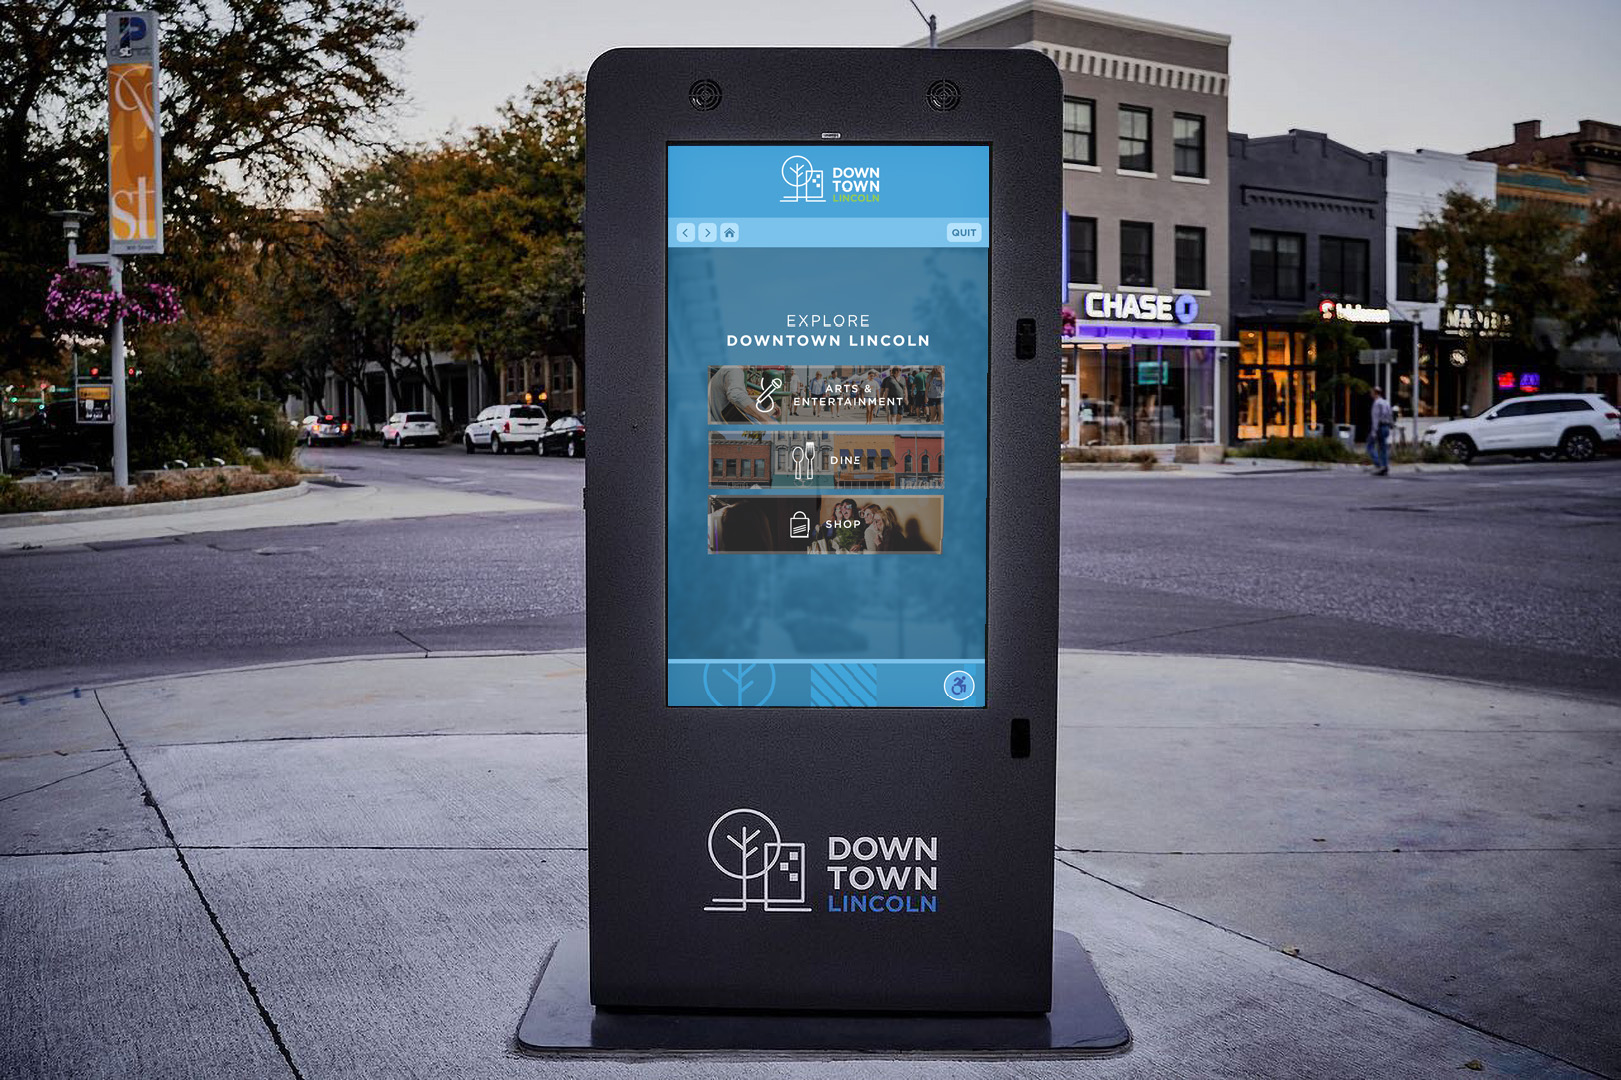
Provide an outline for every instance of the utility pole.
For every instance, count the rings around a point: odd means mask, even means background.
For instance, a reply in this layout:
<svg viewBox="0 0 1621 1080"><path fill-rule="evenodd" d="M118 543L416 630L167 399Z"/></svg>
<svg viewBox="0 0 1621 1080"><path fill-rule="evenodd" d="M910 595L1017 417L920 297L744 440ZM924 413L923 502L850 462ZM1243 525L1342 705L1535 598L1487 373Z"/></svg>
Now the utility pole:
<svg viewBox="0 0 1621 1080"><path fill-rule="evenodd" d="M109 362L112 370L113 452L113 482L118 488L129 487L128 438L126 395L126 358L122 276L123 260L112 254L79 254L77 244L82 220L90 216L87 212L69 209L52 212L62 223L68 251L69 268L83 264L107 266L117 315L111 329Z"/></svg>
<svg viewBox="0 0 1621 1080"><path fill-rule="evenodd" d="M929 32L929 49L937 49L937 23L935 14L925 15L915 0L910 0L914 8L927 25Z"/></svg>

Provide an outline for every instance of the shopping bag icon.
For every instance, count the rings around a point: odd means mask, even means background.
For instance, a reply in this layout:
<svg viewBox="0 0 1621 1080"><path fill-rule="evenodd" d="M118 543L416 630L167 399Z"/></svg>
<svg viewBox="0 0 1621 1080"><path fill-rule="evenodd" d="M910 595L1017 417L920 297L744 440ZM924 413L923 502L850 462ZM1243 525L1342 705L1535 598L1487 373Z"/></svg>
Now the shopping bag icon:
<svg viewBox="0 0 1621 1080"><path fill-rule="evenodd" d="M790 528L789 533L791 539L808 539L810 535L810 520L808 514L803 511L795 511L790 518Z"/></svg>

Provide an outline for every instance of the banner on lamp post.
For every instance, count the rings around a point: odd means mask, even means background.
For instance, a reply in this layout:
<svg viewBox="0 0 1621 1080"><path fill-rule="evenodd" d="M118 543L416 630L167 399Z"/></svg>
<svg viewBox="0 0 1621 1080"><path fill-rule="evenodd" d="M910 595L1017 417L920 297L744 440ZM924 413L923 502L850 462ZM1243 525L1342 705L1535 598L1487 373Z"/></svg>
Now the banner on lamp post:
<svg viewBox="0 0 1621 1080"><path fill-rule="evenodd" d="M109 107L109 252L114 255L154 254L163 252L162 189L158 44L158 19L155 11L111 12L106 17Z"/></svg>

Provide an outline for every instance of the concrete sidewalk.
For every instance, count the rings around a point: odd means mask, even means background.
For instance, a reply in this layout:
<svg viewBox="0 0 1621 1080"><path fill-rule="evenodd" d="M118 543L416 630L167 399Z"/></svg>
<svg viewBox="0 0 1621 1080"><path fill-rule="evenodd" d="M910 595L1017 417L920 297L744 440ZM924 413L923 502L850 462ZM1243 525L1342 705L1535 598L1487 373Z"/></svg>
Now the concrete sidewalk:
<svg viewBox="0 0 1621 1080"><path fill-rule="evenodd" d="M432 487L397 484L346 484L338 486L312 485L302 497L225 503L157 515L132 514L92 519L68 518L39 524L21 525L0 530L0 552L248 529L466 514L578 509L563 504Z"/></svg>
<svg viewBox="0 0 1621 1080"><path fill-rule="evenodd" d="M585 921L584 663L578 653L355 659L194 674L0 704L0 1074L9 1077L677 1077L1456 1077L1566 1077L1621 1074L1615 971L1621 962L1620 709L1590 702L1457 682L1303 663L1077 652L1062 653L1055 922L1085 944L1136 1036L1129 1055L1100 1061L737 1060L720 1057L651 1062L529 1060L512 1051L516 1024L551 943Z"/></svg>

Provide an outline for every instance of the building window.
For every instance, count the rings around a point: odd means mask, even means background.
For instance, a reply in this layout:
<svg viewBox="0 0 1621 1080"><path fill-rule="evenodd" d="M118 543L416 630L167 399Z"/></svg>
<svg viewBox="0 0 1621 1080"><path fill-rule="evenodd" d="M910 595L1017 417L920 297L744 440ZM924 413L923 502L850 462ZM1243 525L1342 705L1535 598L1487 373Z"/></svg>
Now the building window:
<svg viewBox="0 0 1621 1080"><path fill-rule="evenodd" d="M1324 296L1341 301L1360 304L1368 303L1368 283L1369 243L1365 240L1325 236L1320 239L1320 281Z"/></svg>
<svg viewBox="0 0 1621 1080"><path fill-rule="evenodd" d="M1173 116L1174 172L1177 176L1202 178L1206 176L1205 143L1205 120L1202 116L1178 113Z"/></svg>
<svg viewBox="0 0 1621 1080"><path fill-rule="evenodd" d="M1175 226L1175 278L1174 287L1179 289L1202 290L1206 288L1205 262L1206 258L1206 231L1203 227L1183 226Z"/></svg>
<svg viewBox="0 0 1621 1080"><path fill-rule="evenodd" d="M937 473L943 473L944 461L943 452L938 455L936 462L936 469Z"/></svg>
<svg viewBox="0 0 1621 1080"><path fill-rule="evenodd" d="M1150 287L1153 283L1153 227L1152 223L1122 221L1120 227L1120 248L1121 252L1120 285Z"/></svg>
<svg viewBox="0 0 1621 1080"><path fill-rule="evenodd" d="M881 450L880 465L880 471L890 471L891 467L891 451L887 448Z"/></svg>
<svg viewBox="0 0 1621 1080"><path fill-rule="evenodd" d="M717 477L722 475L723 467L722 459L712 459L712 475Z"/></svg>
<svg viewBox="0 0 1621 1080"><path fill-rule="evenodd" d="M1252 230L1250 234L1250 285L1252 298L1263 300L1300 300L1304 299L1303 260L1304 238L1301 234Z"/></svg>
<svg viewBox="0 0 1621 1080"><path fill-rule="evenodd" d="M904 473L912 473L913 469L913 460L912 455L909 453L904 456Z"/></svg>
<svg viewBox="0 0 1621 1080"><path fill-rule="evenodd" d="M1068 220L1068 281L1083 284L1099 282L1097 263L1097 218L1070 216Z"/></svg>
<svg viewBox="0 0 1621 1080"><path fill-rule="evenodd" d="M1066 97L1063 103L1063 158L1065 162L1089 165L1096 165L1095 134L1095 104L1092 100Z"/></svg>
<svg viewBox="0 0 1621 1080"><path fill-rule="evenodd" d="M1417 242L1418 230L1397 228L1396 233L1396 297L1397 301L1435 302L1437 298L1435 275L1429 259Z"/></svg>
<svg viewBox="0 0 1621 1080"><path fill-rule="evenodd" d="M928 473L930 464L930 456L926 453L921 456L921 471L924 473Z"/></svg>
<svg viewBox="0 0 1621 1080"><path fill-rule="evenodd" d="M737 466L737 459L733 458L726 459L726 471L725 475L728 477L735 477L738 475Z"/></svg>
<svg viewBox="0 0 1621 1080"><path fill-rule="evenodd" d="M1151 110L1135 106L1123 105L1119 107L1119 170L1151 172L1153 168L1151 144Z"/></svg>

